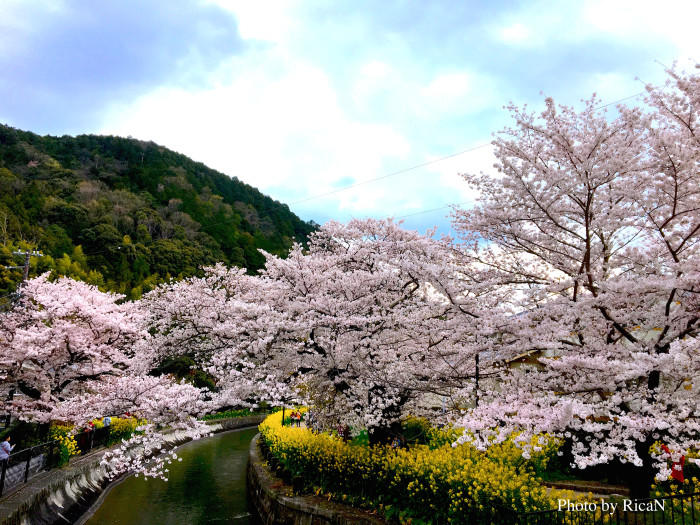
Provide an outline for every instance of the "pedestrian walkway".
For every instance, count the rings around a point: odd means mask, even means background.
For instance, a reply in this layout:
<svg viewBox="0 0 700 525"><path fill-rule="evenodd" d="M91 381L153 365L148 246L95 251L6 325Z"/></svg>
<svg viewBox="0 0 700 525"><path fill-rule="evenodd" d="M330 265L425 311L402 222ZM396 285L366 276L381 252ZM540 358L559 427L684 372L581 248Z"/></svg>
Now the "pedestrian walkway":
<svg viewBox="0 0 700 525"><path fill-rule="evenodd" d="M42 471L46 468L47 458L46 454L41 454L30 459L28 471L26 462L22 462L8 467L5 473L4 493L7 493L25 480L25 475L29 478Z"/></svg>

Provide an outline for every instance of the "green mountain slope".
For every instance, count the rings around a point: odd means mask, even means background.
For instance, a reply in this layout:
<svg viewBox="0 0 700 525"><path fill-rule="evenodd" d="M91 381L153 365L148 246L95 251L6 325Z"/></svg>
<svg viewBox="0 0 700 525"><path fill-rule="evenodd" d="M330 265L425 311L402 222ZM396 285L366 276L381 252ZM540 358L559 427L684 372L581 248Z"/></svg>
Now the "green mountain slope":
<svg viewBox="0 0 700 525"><path fill-rule="evenodd" d="M195 274L199 267L219 261L256 270L265 262L257 249L262 248L273 253L284 254L294 239L304 242L315 225L301 220L285 205L271 199L252 187L154 143L110 136L42 136L0 125L0 296L10 292L21 277L21 272L3 267L22 264L21 258L12 255L13 250L30 247L42 250L46 257L32 259L32 273L50 270L75 277L136 297L165 279Z"/></svg>

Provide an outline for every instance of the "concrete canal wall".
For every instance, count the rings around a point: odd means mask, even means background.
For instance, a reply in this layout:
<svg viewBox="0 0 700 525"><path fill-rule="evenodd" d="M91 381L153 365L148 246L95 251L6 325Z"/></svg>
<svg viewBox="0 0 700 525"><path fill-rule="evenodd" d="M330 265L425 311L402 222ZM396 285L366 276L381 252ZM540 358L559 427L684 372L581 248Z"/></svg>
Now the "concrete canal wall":
<svg viewBox="0 0 700 525"><path fill-rule="evenodd" d="M15 490L0 499L0 525L45 525L75 523L97 500L102 492L112 483L119 480L108 480L107 473L99 464L106 449L73 459L66 467L38 474ZM263 420L265 416L252 416L250 417L225 419L209 422L214 433L257 425ZM189 440L178 433L172 433L168 443L171 449Z"/></svg>
<svg viewBox="0 0 700 525"><path fill-rule="evenodd" d="M247 486L249 503L257 513L263 525L319 525L324 524L347 525L386 525L387 522L367 512L344 505L328 501L321 497L306 495L295 495L291 487L275 476L265 464L258 445L259 435L251 441L247 477Z"/></svg>

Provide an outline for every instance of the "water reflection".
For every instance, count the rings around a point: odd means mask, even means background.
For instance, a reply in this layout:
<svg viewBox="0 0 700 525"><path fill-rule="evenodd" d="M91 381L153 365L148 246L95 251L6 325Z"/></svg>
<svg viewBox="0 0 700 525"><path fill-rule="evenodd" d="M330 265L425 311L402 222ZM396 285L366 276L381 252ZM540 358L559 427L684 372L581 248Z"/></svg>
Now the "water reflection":
<svg viewBox="0 0 700 525"><path fill-rule="evenodd" d="M246 469L249 443L258 430L252 429L230 432L187 444L177 450L182 461L171 464L168 482L131 477L113 488L95 514L87 521L87 525L140 525L160 524L189 525L216 523L252 524L256 522L250 514L246 500Z"/></svg>

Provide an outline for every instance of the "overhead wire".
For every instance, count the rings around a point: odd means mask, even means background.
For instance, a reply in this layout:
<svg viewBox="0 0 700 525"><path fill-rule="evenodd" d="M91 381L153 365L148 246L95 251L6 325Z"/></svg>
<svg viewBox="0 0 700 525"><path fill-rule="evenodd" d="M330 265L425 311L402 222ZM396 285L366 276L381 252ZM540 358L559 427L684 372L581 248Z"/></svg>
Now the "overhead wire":
<svg viewBox="0 0 700 525"><path fill-rule="evenodd" d="M289 203L288 206L292 206L298 204L340 193L354 188L382 180L404 174L411 171L447 160L453 158L490 146L491 142L478 145L446 155L418 164L376 177L368 179L326 192L306 197ZM642 91L617 100L616 100L594 108L596 111L631 99L640 96L646 92ZM423 210L396 217L397 219L404 218L449 208L453 204L449 204L444 206L427 210ZM226 220L205 224L199 224L202 229L226 223L230 221Z"/></svg>
<svg viewBox="0 0 700 525"><path fill-rule="evenodd" d="M307 197L290 203L292 205L301 203L332 195L364 185L400 175L408 172L453 158L478 150L491 145L491 143L485 143L480 145L469 148L450 154L373 178L362 181L340 188L327 192ZM454 204L447 204L439 207L417 211L393 217L398 220L433 212L439 211L450 208L454 206L459 206L470 203L468 201ZM594 108L595 111L638 97L646 92L642 91L617 100L616 100ZM212 223L200 225L201 229L225 223L229 221L220 221ZM94 256L101 255L112 250L103 250L93 253L86 253L85 256ZM4 299L14 294L8 294L0 297L0 299Z"/></svg>
<svg viewBox="0 0 700 525"><path fill-rule="evenodd" d="M440 207L422 210L399 216L394 216L393 219L402 219L414 216L447 209L455 206L459 206L470 203L466 200L465 202L453 204L448 204ZM632 95L595 107L594 112L605 108L637 97L644 94L645 90ZM450 158L468 152L466 151L453 154L440 159L437 159L432 162L437 162L446 158ZM376 179L371 179L365 182L370 182L373 180L378 180L394 175L390 174ZM476 147L475 149L490 145L490 143ZM344 189L349 189L355 186L349 186ZM405 171L416 168L407 168Z"/></svg>
<svg viewBox="0 0 700 525"><path fill-rule="evenodd" d="M291 202L290 205L293 205L305 202L351 189L363 185L381 180L399 175L416 169L437 163L452 158L489 146L491 143L486 143L473 147L416 165L393 172L377 177L369 179L327 192L307 197L300 200Z"/></svg>
<svg viewBox="0 0 700 525"><path fill-rule="evenodd" d="M450 204L435 208L430 209L422 210L399 216L393 217L396 219L402 219L414 216L428 213L438 211L456 206L460 206L468 203L471 201L467 201L459 203Z"/></svg>
<svg viewBox="0 0 700 525"><path fill-rule="evenodd" d="M294 205L330 195L336 194L356 187L388 178L403 174L410 171L456 157L467 153L472 152L491 145L489 142L450 154L428 161L373 178L368 179L339 188L323 193L306 197L290 203L290 205ZM645 93L643 91L637 93L605 104L593 109L596 111L631 99Z"/></svg>

